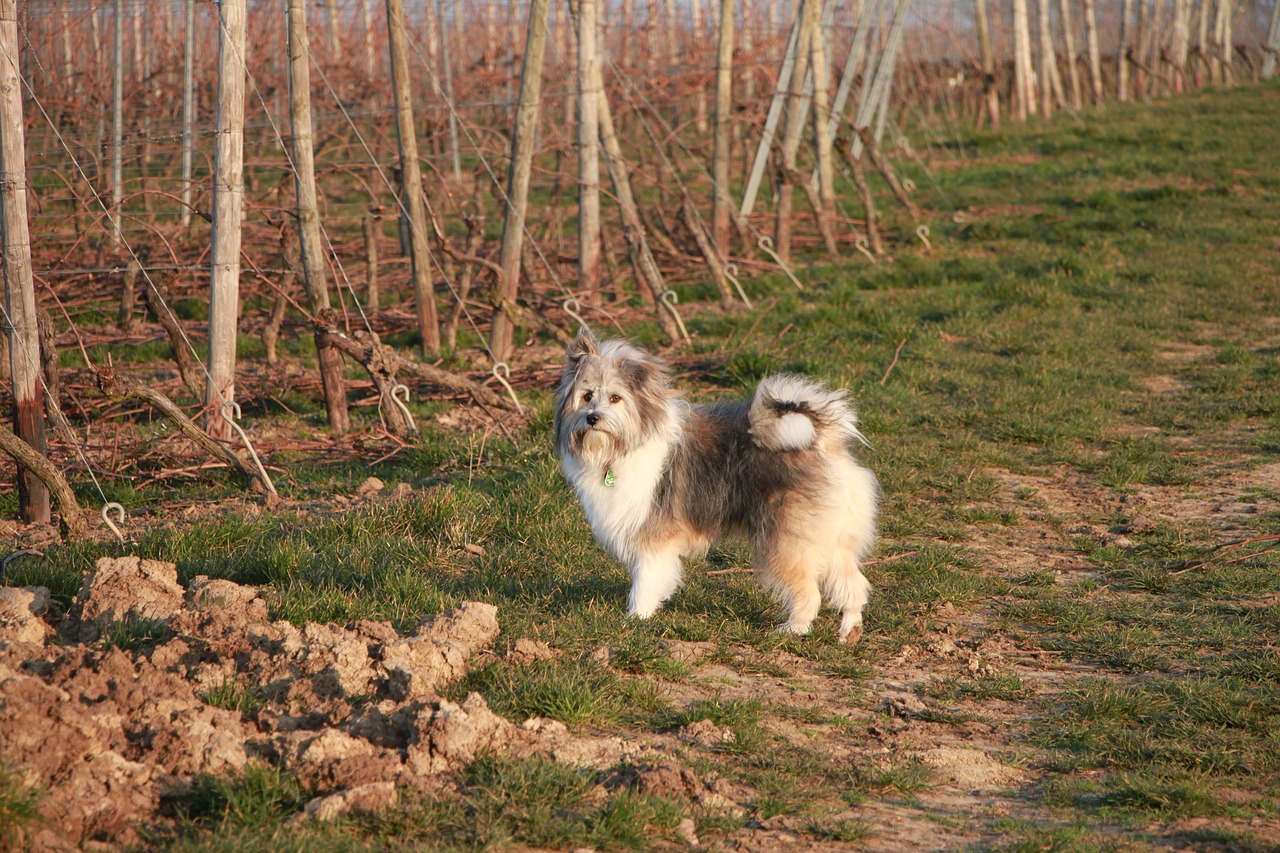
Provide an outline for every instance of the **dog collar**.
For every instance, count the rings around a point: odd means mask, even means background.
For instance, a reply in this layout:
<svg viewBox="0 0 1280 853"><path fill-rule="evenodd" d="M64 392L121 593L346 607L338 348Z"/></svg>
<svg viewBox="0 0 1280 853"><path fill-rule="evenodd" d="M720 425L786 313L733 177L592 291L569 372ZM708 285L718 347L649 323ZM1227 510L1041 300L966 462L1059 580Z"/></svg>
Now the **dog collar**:
<svg viewBox="0 0 1280 853"><path fill-rule="evenodd" d="M615 477L612 467L606 470L603 482L605 486L611 487L615 485Z"/></svg>

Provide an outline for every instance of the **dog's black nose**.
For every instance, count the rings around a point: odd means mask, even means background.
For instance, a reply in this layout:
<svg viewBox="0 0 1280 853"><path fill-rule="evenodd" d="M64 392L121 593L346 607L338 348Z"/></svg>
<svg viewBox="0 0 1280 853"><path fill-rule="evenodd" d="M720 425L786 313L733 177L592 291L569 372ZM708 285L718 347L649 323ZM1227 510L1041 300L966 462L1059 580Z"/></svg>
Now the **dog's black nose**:
<svg viewBox="0 0 1280 853"><path fill-rule="evenodd" d="M595 426L599 422L600 418L599 414L593 412L587 416L586 420L589 426Z"/></svg>

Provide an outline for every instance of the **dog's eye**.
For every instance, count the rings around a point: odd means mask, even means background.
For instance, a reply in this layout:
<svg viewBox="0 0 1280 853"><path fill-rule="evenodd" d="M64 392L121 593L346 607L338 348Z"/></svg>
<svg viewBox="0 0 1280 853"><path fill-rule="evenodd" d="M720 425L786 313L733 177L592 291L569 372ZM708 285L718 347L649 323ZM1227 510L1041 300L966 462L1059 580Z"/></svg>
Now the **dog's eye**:
<svg viewBox="0 0 1280 853"><path fill-rule="evenodd" d="M610 396L610 403L615 405L621 402L622 398L618 395L615 394Z"/></svg>
<svg viewBox="0 0 1280 853"><path fill-rule="evenodd" d="M583 395L583 402L590 402L593 397L593 391L586 391Z"/></svg>

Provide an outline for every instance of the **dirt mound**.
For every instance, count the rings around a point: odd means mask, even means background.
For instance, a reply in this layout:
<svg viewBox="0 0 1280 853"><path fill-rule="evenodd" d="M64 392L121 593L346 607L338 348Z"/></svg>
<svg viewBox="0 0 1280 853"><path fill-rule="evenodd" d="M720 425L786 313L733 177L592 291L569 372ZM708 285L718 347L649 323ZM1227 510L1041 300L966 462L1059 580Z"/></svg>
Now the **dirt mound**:
<svg viewBox="0 0 1280 853"><path fill-rule="evenodd" d="M67 615L54 627L48 589L0 588L0 754L20 769L28 784L44 789L40 818L26 844L33 849L78 849L88 844L127 845L137 840L134 826L157 818L162 798L185 787L196 775L234 772L255 759L288 768L316 795L298 819L329 819L353 810L372 811L395 804L399 787L424 783L432 775L460 768L485 751L546 755L575 765L608 766L624 755L623 743L617 738L574 738L560 723L536 718L517 725L493 713L478 693L458 704L441 698L436 691L466 675L471 658L499 635L496 607L471 601L400 634L387 623L362 621L346 625L269 621L267 605L254 588L200 576L183 590L173 564L127 557L98 560Z"/></svg>

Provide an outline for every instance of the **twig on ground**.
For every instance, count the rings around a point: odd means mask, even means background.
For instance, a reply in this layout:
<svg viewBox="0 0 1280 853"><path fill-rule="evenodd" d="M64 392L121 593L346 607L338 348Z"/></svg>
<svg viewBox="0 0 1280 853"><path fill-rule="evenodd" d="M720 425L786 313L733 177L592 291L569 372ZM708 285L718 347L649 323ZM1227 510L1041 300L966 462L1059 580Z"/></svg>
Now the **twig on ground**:
<svg viewBox="0 0 1280 853"><path fill-rule="evenodd" d="M1169 573L1174 576L1179 575L1208 566L1212 562L1224 555L1247 545L1265 542L1280 542L1280 535L1268 535L1266 536L1254 537L1220 544L1210 549L1213 555ZM1231 564L1255 557L1267 553L1273 552L1277 548L1268 548L1226 561L1225 564Z"/></svg>
<svg viewBox="0 0 1280 853"><path fill-rule="evenodd" d="M879 384L884 386L891 372L899 361L900 354L908 339L904 337L896 349L893 357L885 372L880 380Z"/></svg>

